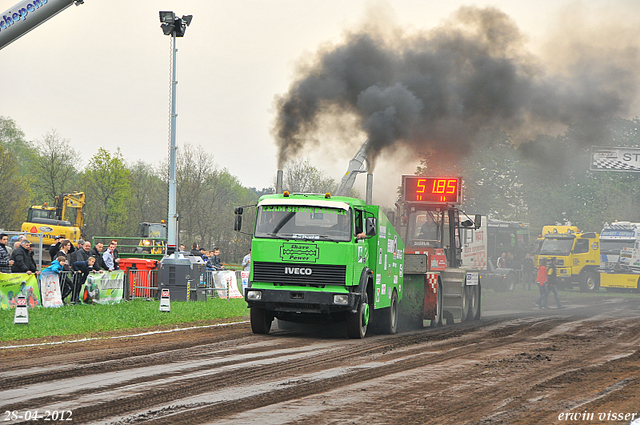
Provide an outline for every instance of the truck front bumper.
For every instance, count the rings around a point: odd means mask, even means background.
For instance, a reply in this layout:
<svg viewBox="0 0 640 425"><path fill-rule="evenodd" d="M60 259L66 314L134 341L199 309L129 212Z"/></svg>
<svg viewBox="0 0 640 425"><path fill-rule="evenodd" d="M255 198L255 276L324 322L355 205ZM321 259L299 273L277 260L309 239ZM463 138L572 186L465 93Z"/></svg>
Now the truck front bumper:
<svg viewBox="0 0 640 425"><path fill-rule="evenodd" d="M360 302L361 295L359 293L331 292L321 292L263 289L258 289L249 287L245 289L245 299L248 303L248 307L260 307L272 312L300 314L329 314L341 312L355 312Z"/></svg>

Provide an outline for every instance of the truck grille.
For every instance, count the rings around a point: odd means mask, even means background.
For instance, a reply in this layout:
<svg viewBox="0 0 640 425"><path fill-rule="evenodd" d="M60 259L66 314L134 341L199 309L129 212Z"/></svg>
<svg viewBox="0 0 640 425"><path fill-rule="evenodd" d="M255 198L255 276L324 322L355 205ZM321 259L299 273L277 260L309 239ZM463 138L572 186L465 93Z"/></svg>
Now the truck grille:
<svg viewBox="0 0 640 425"><path fill-rule="evenodd" d="M346 278L346 265L340 265L297 264L254 262L253 267L253 280L259 282L266 282L286 285L309 286L344 285Z"/></svg>

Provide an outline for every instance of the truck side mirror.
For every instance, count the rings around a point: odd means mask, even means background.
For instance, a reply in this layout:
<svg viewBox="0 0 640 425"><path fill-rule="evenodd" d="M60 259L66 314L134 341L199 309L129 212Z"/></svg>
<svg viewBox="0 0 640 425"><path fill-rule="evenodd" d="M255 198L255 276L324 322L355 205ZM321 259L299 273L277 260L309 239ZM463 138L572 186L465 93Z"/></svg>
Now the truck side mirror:
<svg viewBox="0 0 640 425"><path fill-rule="evenodd" d="M235 231L241 231L242 225L242 220L243 208L241 207L236 207L234 211L235 215L234 228Z"/></svg>
<svg viewBox="0 0 640 425"><path fill-rule="evenodd" d="M482 217L480 214L476 214L474 220L474 229L476 230L480 228L481 226L482 221Z"/></svg>
<svg viewBox="0 0 640 425"><path fill-rule="evenodd" d="M376 220L375 217L367 217L366 220L365 225L366 229L365 232L367 236L375 236L377 233L376 228L377 228L376 224Z"/></svg>

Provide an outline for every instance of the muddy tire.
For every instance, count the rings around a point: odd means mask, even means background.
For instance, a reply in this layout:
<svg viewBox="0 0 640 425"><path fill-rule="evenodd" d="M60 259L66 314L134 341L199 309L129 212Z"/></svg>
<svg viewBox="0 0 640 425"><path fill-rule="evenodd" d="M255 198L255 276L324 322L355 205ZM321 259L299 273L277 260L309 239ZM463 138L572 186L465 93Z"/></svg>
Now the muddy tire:
<svg viewBox="0 0 640 425"><path fill-rule="evenodd" d="M463 288L462 292L461 307L461 322L463 322L467 321L468 317L469 307L469 302L470 294L469 287L465 285Z"/></svg>
<svg viewBox="0 0 640 425"><path fill-rule="evenodd" d="M430 321L430 327L438 327L442 325L443 315L443 300L442 287L439 283L438 288L438 294L436 312L435 319Z"/></svg>
<svg viewBox="0 0 640 425"><path fill-rule="evenodd" d="M391 303L390 307L384 311L384 316L382 326L382 333L389 334L396 334L398 329L399 312L398 297L397 292L394 290L392 294Z"/></svg>
<svg viewBox="0 0 640 425"><path fill-rule="evenodd" d="M264 308L258 307L251 307L250 310L250 320L252 332L255 334L268 334L270 330L273 319L273 317L268 314Z"/></svg>
<svg viewBox="0 0 640 425"><path fill-rule="evenodd" d="M480 295L479 286L468 286L469 292L469 311L467 316L467 320L473 321L474 320L478 320L480 315Z"/></svg>
<svg viewBox="0 0 640 425"><path fill-rule="evenodd" d="M580 277L579 287L581 292L594 292L599 290L599 284L598 277L595 272L591 271L585 271Z"/></svg>
<svg viewBox="0 0 640 425"><path fill-rule="evenodd" d="M356 312L354 313L348 312L346 320L346 326L347 334L350 339L363 339L366 335L370 317L370 309L367 291L365 291L361 299Z"/></svg>

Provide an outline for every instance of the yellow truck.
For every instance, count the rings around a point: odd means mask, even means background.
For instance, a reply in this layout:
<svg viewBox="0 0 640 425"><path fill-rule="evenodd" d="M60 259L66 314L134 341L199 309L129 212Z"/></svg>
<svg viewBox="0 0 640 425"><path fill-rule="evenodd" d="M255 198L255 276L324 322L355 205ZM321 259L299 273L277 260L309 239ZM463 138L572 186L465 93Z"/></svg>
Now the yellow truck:
<svg viewBox="0 0 640 425"><path fill-rule="evenodd" d="M598 234L594 232L582 232L575 226L545 226L543 229L542 240L535 258L536 267L542 258L551 259L556 257L557 271L557 277L560 287L569 288L577 285L582 292L598 291L600 284L600 274L598 269L600 264L600 239Z"/></svg>
<svg viewBox="0 0 640 425"><path fill-rule="evenodd" d="M610 224L606 223L601 233L601 259L599 271L600 275L600 286L609 291L640 291L640 223L634 223L626 221L617 221Z"/></svg>

